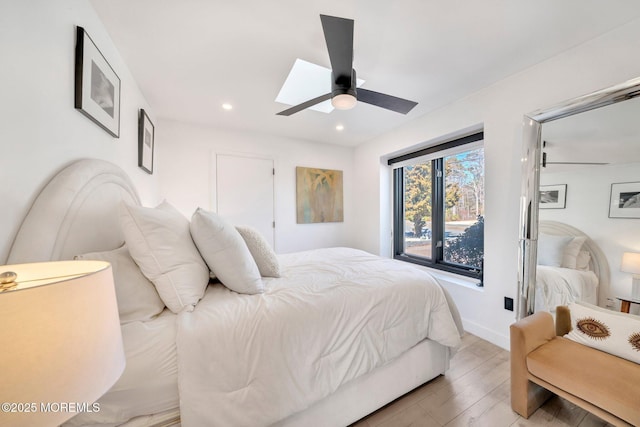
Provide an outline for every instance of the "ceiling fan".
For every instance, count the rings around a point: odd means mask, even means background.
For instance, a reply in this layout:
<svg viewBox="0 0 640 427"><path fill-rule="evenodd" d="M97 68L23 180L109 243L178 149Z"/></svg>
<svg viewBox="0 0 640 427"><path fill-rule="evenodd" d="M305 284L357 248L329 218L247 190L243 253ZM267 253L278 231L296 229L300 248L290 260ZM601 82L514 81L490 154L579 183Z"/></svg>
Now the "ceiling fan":
<svg viewBox="0 0 640 427"><path fill-rule="evenodd" d="M548 157L547 152L542 152L542 167L545 168L549 165L603 165L607 165L610 163L600 162L578 162L556 161L548 161ZM547 141L543 141L542 144L543 149L547 147Z"/></svg>
<svg viewBox="0 0 640 427"><path fill-rule="evenodd" d="M356 87L356 73L353 67L353 44L354 20L324 15L320 15L322 25L332 69L331 76L331 92L317 97L278 113L277 115L289 116L319 103L331 99L333 108L346 110L354 107L358 101L366 103L400 113L407 114L418 103L412 101L373 91Z"/></svg>

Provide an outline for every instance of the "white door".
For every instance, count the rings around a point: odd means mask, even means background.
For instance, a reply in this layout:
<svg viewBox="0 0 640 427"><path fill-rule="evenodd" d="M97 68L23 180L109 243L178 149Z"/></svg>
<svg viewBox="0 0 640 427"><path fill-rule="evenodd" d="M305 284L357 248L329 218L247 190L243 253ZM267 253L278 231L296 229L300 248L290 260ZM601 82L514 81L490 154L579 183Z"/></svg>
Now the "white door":
<svg viewBox="0 0 640 427"><path fill-rule="evenodd" d="M233 155L218 155L216 157L216 189L217 213L235 225L249 225L259 230L274 248L274 229L275 225L274 212L274 163L272 159L268 159Z"/></svg>

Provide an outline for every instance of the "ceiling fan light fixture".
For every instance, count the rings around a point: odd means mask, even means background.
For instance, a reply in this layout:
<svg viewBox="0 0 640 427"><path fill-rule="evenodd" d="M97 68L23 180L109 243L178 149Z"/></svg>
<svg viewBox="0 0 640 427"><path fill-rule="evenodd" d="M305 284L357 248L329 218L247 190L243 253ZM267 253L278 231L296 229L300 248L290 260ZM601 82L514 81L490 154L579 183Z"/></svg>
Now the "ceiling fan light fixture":
<svg viewBox="0 0 640 427"><path fill-rule="evenodd" d="M349 93L340 94L332 97L331 102L332 106L337 109L342 110L347 110L351 109L356 106L357 101L356 97Z"/></svg>

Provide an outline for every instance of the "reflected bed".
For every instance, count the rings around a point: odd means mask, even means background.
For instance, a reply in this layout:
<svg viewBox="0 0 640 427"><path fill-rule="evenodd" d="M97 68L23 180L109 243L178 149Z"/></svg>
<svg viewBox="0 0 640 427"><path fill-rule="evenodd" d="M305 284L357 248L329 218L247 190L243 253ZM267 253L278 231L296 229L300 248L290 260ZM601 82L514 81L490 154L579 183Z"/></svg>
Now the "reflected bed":
<svg viewBox="0 0 640 427"><path fill-rule="evenodd" d="M606 305L606 298L609 293L609 267L605 255L594 241L579 229L564 223L553 221L540 221L538 241L538 265L536 271L536 288L535 311L548 311L553 313L558 305L566 305L575 301L582 301L601 306Z"/></svg>

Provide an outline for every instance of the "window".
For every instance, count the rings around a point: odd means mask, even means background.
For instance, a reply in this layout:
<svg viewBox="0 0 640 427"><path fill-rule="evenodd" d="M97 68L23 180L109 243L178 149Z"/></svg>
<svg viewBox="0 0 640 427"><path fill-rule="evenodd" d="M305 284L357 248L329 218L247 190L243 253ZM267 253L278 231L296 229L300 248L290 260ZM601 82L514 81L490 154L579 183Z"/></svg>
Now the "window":
<svg viewBox="0 0 640 427"><path fill-rule="evenodd" d="M477 278L482 281L484 250L484 161L483 132L471 135L391 159L387 163L394 168L394 258Z"/></svg>

